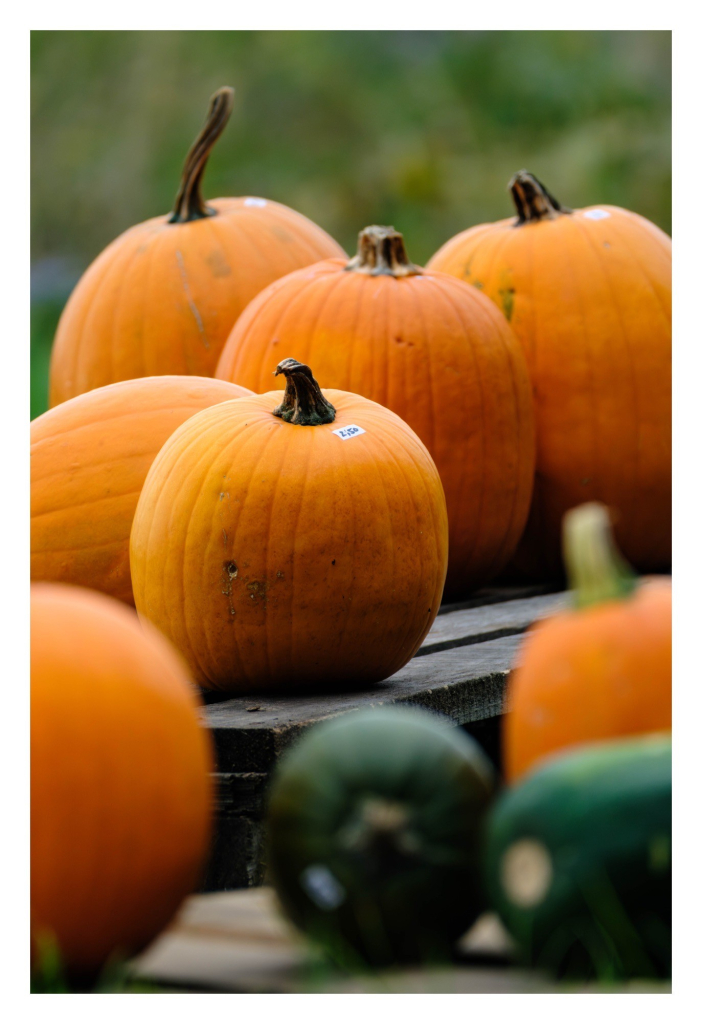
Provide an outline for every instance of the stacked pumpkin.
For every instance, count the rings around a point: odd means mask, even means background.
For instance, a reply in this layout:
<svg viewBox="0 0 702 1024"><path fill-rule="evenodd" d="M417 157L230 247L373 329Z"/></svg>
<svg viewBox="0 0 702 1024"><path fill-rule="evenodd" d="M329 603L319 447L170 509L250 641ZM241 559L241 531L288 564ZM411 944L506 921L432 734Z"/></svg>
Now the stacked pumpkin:
<svg viewBox="0 0 702 1024"><path fill-rule="evenodd" d="M200 877L210 835L212 804L212 752L209 737L200 725L197 711L199 702L182 661L158 632L118 601L81 587L40 583L31 587L31 924L34 962L57 944L62 961L74 973L93 976L110 956L137 953L164 927Z"/></svg>
<svg viewBox="0 0 702 1024"><path fill-rule="evenodd" d="M509 183L518 217L471 228L447 242L429 261L428 269L449 273L473 285L498 304L519 340L527 360L534 393L537 443L535 484L529 519L512 567L536 579L557 575L561 568L560 535L562 517L569 509L587 501L600 501L612 510L616 539L626 557L639 572L668 572L671 554L671 239L643 217L615 206L601 206L572 210L560 204L532 174L521 170Z"/></svg>
<svg viewBox="0 0 702 1024"><path fill-rule="evenodd" d="M425 271L408 261L402 236L392 228L372 226L359 233L358 253L352 261L327 260L283 278L260 293L233 327L219 361L215 375L258 391L264 387L279 353L293 352L312 366L327 386L354 391L395 411L420 436L438 467L446 497L449 525L449 562L446 596L460 596L488 581L503 568L514 552L525 525L533 485L534 441L531 391L525 359L503 315L478 291L444 274Z"/></svg>
<svg viewBox="0 0 702 1024"><path fill-rule="evenodd" d="M448 549L446 506L438 472L422 442L398 416L376 403L344 391L320 389L308 366L288 357L275 370L287 380L285 394L275 391L222 403L193 416L174 432L154 461L141 492L131 532L131 570L137 609L166 635L186 657L194 679L204 686L222 690L297 689L377 682L401 668L418 649L437 613L445 580Z"/></svg>
<svg viewBox="0 0 702 1024"><path fill-rule="evenodd" d="M570 212L524 171L511 182L519 219L464 232L438 252L425 270L410 262L400 232L375 225L362 230L353 260L318 226L278 203L253 197L203 202L200 184L210 152L230 117L232 90L215 93L205 126L188 154L173 213L138 225L113 242L88 269L65 307L51 356L51 410L32 424L32 580L40 580L33 603L33 927L36 935L52 929L74 969L94 969L115 949L134 951L154 936L198 877L209 817L208 758L190 683L227 692L316 689L375 683L397 672L418 650L445 596L459 598L505 571L545 578L561 571L558 536L563 513L589 496L612 505L619 544L637 569L663 570L669 561L669 240L640 217L612 207ZM418 728L455 784L451 804L474 818L445 841L474 846L492 782L481 755ZM554 742L550 712L532 728L527 709L550 684L538 669L532 684L518 682L508 734L508 771L519 771ZM75 829L86 834L86 890L71 908L64 899L70 870L61 848L60 813L75 786ZM381 807L365 807L354 827L370 850L385 844L390 820L395 853L417 839L395 812L391 785ZM86 782L86 761L114 778L116 807L112 830L99 818L99 796ZM131 742L168 822L145 826ZM553 687L558 746L588 738L585 715L571 721ZM132 844L135 829L150 851L114 873L104 849ZM473 858L454 875L469 897L471 920L482 907ZM665 728L665 698L653 695L646 715L628 731ZM620 735L622 710L604 714L594 701L595 735ZM427 879L443 871L433 859L446 821L427 829ZM159 843L174 846L152 907L145 895L156 882ZM442 909L451 938L467 923L445 890ZM388 941L391 955L418 955L404 926ZM665 595L643 597L636 613L659 622ZM339 927L368 953L364 938L344 911ZM306 921L310 907L298 893L288 899L292 915ZM89 891L111 886L113 904L90 903ZM95 748L100 727L109 741ZM386 963L387 949L369 957ZM148 755L150 736L160 757Z"/></svg>
<svg viewBox="0 0 702 1024"><path fill-rule="evenodd" d="M157 374L186 374L212 376L227 333L248 302L263 288L278 277L323 258L343 256L342 248L316 224L286 206L258 197L219 198L206 204L201 193L202 178L212 149L227 124L232 108L233 90L225 86L213 95L205 125L188 152L173 211L131 228L109 245L88 268L70 297L58 325L50 366L50 404L54 406L91 389L126 379Z"/></svg>

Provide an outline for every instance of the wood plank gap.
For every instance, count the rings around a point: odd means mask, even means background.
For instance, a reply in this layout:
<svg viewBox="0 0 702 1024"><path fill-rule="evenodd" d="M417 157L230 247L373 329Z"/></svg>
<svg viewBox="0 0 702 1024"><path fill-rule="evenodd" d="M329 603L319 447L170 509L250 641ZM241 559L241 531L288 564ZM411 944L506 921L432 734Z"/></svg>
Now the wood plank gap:
<svg viewBox="0 0 702 1024"><path fill-rule="evenodd" d="M530 624L518 627L506 627L469 636L439 642L422 646L413 657L419 657L447 650L481 643L505 637L520 635L528 629Z"/></svg>

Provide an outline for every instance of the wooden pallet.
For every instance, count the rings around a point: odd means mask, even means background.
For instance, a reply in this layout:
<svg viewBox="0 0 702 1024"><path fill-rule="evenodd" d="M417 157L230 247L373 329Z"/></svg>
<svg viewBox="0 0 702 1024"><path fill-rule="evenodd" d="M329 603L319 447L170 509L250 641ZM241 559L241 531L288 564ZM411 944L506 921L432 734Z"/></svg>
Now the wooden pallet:
<svg viewBox="0 0 702 1024"><path fill-rule="evenodd" d="M217 762L217 819L212 853L203 886L204 892L261 885L265 878L263 818L267 781L282 751L306 729L324 719L359 709L394 702L415 704L444 715L476 736L494 761L499 762L499 718L504 709L504 687L509 670L513 666L524 631L536 620L567 605L567 593L547 593L545 587L515 587L486 589L462 604L443 606L417 655L400 671L375 687L343 692L227 698L208 693L202 715L214 738Z"/></svg>
<svg viewBox="0 0 702 1024"><path fill-rule="evenodd" d="M176 920L133 964L136 975L151 982L190 991L275 993L515 993L585 991L670 992L668 983L638 982L622 986L590 986L582 989L556 984L546 976L514 967L513 945L494 914L483 915L457 945L455 963L442 968L419 968L350 976L338 972L313 951L282 917L272 889L262 888L194 896L186 900Z"/></svg>

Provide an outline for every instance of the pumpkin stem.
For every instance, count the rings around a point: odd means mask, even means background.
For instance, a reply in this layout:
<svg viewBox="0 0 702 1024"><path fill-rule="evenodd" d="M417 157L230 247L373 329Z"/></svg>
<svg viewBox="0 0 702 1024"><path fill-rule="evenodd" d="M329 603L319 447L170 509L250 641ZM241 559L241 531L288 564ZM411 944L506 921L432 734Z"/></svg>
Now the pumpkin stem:
<svg viewBox="0 0 702 1024"><path fill-rule="evenodd" d="M288 358L280 361L273 375L285 374L286 387L282 403L273 410L273 414L292 424L303 425L317 425L333 422L337 411L325 398L309 367L293 358Z"/></svg>
<svg viewBox="0 0 702 1024"><path fill-rule="evenodd" d="M339 843L350 852L370 857L379 863L400 857L414 857L418 855L421 845L419 839L411 830L409 814L405 806L395 801L379 797L366 797L351 820L344 825L338 835Z"/></svg>
<svg viewBox="0 0 702 1024"><path fill-rule="evenodd" d="M390 226L371 225L359 232L357 253L344 269L350 271L372 275L390 275L396 277L401 277L421 274L422 270L410 262L406 253L402 234Z"/></svg>
<svg viewBox="0 0 702 1024"><path fill-rule="evenodd" d="M606 601L624 598L630 595L636 587L636 575L617 549L613 538L609 513L605 506L595 501L570 510L563 517L563 552L570 586L573 592L575 607L580 608Z"/></svg>
<svg viewBox="0 0 702 1024"><path fill-rule="evenodd" d="M232 110L234 91L231 87L222 87L215 92L210 100L210 105L205 125L193 143L186 157L180 185L173 210L168 223L183 223L216 215L217 211L213 208L206 205L201 194L201 182L211 150L227 124Z"/></svg>
<svg viewBox="0 0 702 1024"><path fill-rule="evenodd" d="M569 208L561 205L535 176L526 170L519 170L511 179L508 185L517 210L518 218L515 226L547 219L555 219L561 214L568 214L572 212Z"/></svg>

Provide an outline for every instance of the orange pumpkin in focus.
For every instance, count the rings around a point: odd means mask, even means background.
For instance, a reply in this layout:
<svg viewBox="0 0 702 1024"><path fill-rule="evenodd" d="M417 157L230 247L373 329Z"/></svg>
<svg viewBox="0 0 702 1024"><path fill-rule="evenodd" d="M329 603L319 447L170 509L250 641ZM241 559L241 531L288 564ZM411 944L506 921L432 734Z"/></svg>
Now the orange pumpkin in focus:
<svg viewBox="0 0 702 1024"><path fill-rule="evenodd" d="M70 583L99 590L133 606L133 599L129 566L129 536L139 494L151 463L168 437L190 416L211 405L249 394L248 389L208 378L165 376L119 382L71 399L34 420L31 425L31 579Z"/></svg>
<svg viewBox="0 0 702 1024"><path fill-rule="evenodd" d="M94 388L127 379L162 374L212 375L225 340L240 312L259 291L280 276L324 258L345 255L340 246L315 223L284 205L257 197L221 198L206 204L201 197L201 181L210 151L226 124L231 111L233 90L224 87L213 95L207 122L188 154L174 210L170 215L153 218L126 231L108 246L88 268L71 295L61 317L53 347L50 372L50 403L51 407Z"/></svg>
<svg viewBox="0 0 702 1024"><path fill-rule="evenodd" d="M131 533L131 568L137 611L167 635L188 661L195 679L204 686L227 691L330 689L378 682L400 669L417 651L437 614L446 574L448 540L445 502L439 475L424 445L408 426L388 409L353 394L319 387L306 366L288 358L277 366L288 382L284 396L276 391L224 403L196 414L170 437L153 463L141 493Z"/></svg>
<svg viewBox="0 0 702 1024"><path fill-rule="evenodd" d="M638 586L613 547L606 510L595 502L571 511L564 521L565 553L577 607L538 624L529 631L508 684L503 732L505 778L515 781L546 755L570 746L634 734L670 730L672 723L672 594L669 580L642 581Z"/></svg>
<svg viewBox="0 0 702 1024"><path fill-rule="evenodd" d="M296 351L327 386L351 391L386 406L407 422L427 447L439 471L446 496L450 541L446 595L458 597L484 584L502 568L514 552L526 521L533 484L534 434L531 387L523 354L509 327L489 300L447 275L425 272L408 261L401 233L374 225L360 232L358 254L351 262L328 260L278 280L251 303L231 333L218 364L216 377L239 382L255 391L266 390L271 368L284 351Z"/></svg>
<svg viewBox="0 0 702 1024"><path fill-rule="evenodd" d="M625 556L639 572L667 572L671 564L671 239L642 216L612 205L571 210L560 205L534 176L522 170L509 182L518 217L476 226L453 237L429 260L428 269L448 273L482 290L503 312L524 349L534 387L537 445L534 495L528 523L513 566L530 578L558 577L562 572L560 537L562 516L568 509L595 499L611 508L616 539Z"/></svg>
<svg viewBox="0 0 702 1024"><path fill-rule="evenodd" d="M150 625L141 626L134 612L101 594L59 584L34 584L31 589L31 926L34 945L50 934L57 941L62 960L71 971L96 972L110 955L130 955L142 949L168 922L184 897L197 885L210 836L212 756L208 734L198 721L198 702L179 657Z"/></svg>

